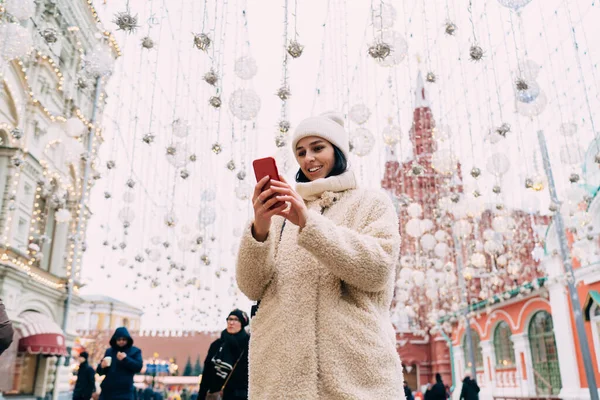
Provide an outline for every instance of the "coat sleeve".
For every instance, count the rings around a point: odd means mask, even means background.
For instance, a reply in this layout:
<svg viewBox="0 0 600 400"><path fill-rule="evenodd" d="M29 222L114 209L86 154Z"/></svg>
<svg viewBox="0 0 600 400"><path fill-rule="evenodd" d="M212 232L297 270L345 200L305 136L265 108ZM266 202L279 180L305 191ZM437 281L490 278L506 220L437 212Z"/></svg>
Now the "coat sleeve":
<svg viewBox="0 0 600 400"><path fill-rule="evenodd" d="M139 373L143 366L143 362L141 350L136 348L127 355L124 359L120 361L126 369L127 368L130 372Z"/></svg>
<svg viewBox="0 0 600 400"><path fill-rule="evenodd" d="M96 392L95 377L95 373L94 368L90 367L87 369L88 389L89 395L90 395Z"/></svg>
<svg viewBox="0 0 600 400"><path fill-rule="evenodd" d="M210 387L214 374L214 365L211 361L213 356L216 351L216 341L211 344L208 352L204 362L204 368L202 372L202 378L200 384L198 396L198 400L205 400L206 396L209 391Z"/></svg>
<svg viewBox="0 0 600 400"><path fill-rule="evenodd" d="M111 355L111 350L110 348L106 350L104 356L100 362L99 362L97 367L96 372L97 373L101 376L105 375L108 369L109 368L102 368L101 364L103 359L108 356ZM113 362L115 362L114 359Z"/></svg>
<svg viewBox="0 0 600 400"><path fill-rule="evenodd" d="M265 242L259 242L254 239L251 231L252 223L249 223L241 240L236 267L236 275L238 286L243 293L251 300L255 301L260 300L272 278L274 273L274 248L273 244L274 230L274 223Z"/></svg>
<svg viewBox="0 0 600 400"><path fill-rule="evenodd" d="M309 210L306 224L298 236L298 243L319 260L330 272L349 284L367 292L377 292L383 290L391 281L394 277L400 244L400 238L398 226L398 218L391 202L384 193L378 193L374 196L363 199L365 205L360 207L354 212L361 213L367 213L361 228L356 230L336 225L333 221L313 210Z"/></svg>
<svg viewBox="0 0 600 400"><path fill-rule="evenodd" d="M11 322L6 312L6 311L4 306L0 298L0 355L12 344L13 338L14 330Z"/></svg>

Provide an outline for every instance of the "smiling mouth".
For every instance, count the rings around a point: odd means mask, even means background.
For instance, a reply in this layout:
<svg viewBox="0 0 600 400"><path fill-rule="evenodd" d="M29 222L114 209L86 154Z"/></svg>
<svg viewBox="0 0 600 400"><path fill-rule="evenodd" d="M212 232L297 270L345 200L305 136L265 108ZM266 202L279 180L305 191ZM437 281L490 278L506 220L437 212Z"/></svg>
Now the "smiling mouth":
<svg viewBox="0 0 600 400"><path fill-rule="evenodd" d="M309 173L314 173L322 169L323 167L324 166L320 166L316 167L310 168L308 170Z"/></svg>

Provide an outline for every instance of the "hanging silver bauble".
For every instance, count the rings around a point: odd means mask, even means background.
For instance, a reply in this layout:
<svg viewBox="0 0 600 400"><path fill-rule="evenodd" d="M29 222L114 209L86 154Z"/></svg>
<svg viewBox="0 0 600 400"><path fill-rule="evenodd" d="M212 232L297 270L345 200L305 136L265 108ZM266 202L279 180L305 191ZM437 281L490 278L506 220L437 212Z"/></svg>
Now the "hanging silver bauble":
<svg viewBox="0 0 600 400"><path fill-rule="evenodd" d="M276 147L281 148L287 145L287 142L285 136L281 135L278 135L275 137L275 141Z"/></svg>
<svg viewBox="0 0 600 400"><path fill-rule="evenodd" d="M77 88L83 90L88 88L89 86L89 82L86 78L82 77L79 77L77 80L76 84Z"/></svg>
<svg viewBox="0 0 600 400"><path fill-rule="evenodd" d="M215 108L220 108L222 104L222 102L220 96L212 96L211 98L210 96L209 103L210 105Z"/></svg>
<svg viewBox="0 0 600 400"><path fill-rule="evenodd" d="M135 184L136 184L134 180L130 178L126 182L126 186L128 186L130 188L134 188Z"/></svg>
<svg viewBox="0 0 600 400"><path fill-rule="evenodd" d="M189 171L185 170L187 169L182 169L180 172L180 177L183 179L187 179L190 175Z"/></svg>
<svg viewBox="0 0 600 400"><path fill-rule="evenodd" d="M291 95L291 93L290 89L286 86L284 85L277 90L276 95L283 101L287 100Z"/></svg>
<svg viewBox="0 0 600 400"><path fill-rule="evenodd" d="M129 11L118 13L115 15L115 19L113 22L118 26L118 30L122 30L128 33L133 33L139 27L137 24L138 19L137 15L133 16Z"/></svg>
<svg viewBox="0 0 600 400"><path fill-rule="evenodd" d="M237 168L236 167L234 160L230 160L226 165L226 168L231 171L233 171Z"/></svg>
<svg viewBox="0 0 600 400"><path fill-rule="evenodd" d="M476 45L472 45L474 46L471 46L469 51L470 57L472 61L479 61L483 58L484 54L483 50L480 46Z"/></svg>
<svg viewBox="0 0 600 400"><path fill-rule="evenodd" d="M286 120L280 120L278 124L279 131L282 133L287 133L289 130L291 126L290 122Z"/></svg>
<svg viewBox="0 0 600 400"><path fill-rule="evenodd" d="M304 46L300 44L296 41L292 40L287 47L287 50L288 54L294 58L297 58L301 56L304 48Z"/></svg>
<svg viewBox="0 0 600 400"><path fill-rule="evenodd" d="M580 175L576 173L571 173L569 177L569 181L572 183L577 183L580 179Z"/></svg>
<svg viewBox="0 0 600 400"><path fill-rule="evenodd" d="M454 35L457 29L457 27L453 22L449 21L447 21L445 25L445 33L450 36Z"/></svg>
<svg viewBox="0 0 600 400"><path fill-rule="evenodd" d="M200 50L205 51L209 48L211 44L211 40L209 36L203 33L199 33L201 34L194 34L193 40L194 46Z"/></svg>
<svg viewBox="0 0 600 400"><path fill-rule="evenodd" d="M475 167L473 167L470 173L473 178L478 178L481 174L481 170L479 168Z"/></svg>
<svg viewBox="0 0 600 400"><path fill-rule="evenodd" d="M19 128L15 128L11 130L11 136L16 140L18 140L22 138L24 134L23 130Z"/></svg>
<svg viewBox="0 0 600 400"><path fill-rule="evenodd" d="M497 194L501 193L501 187L497 185L495 185L492 189L493 193Z"/></svg>
<svg viewBox="0 0 600 400"><path fill-rule="evenodd" d="M436 81L436 77L435 73L431 72L428 72L426 76L426 78L427 82L431 83L435 83Z"/></svg>
<svg viewBox="0 0 600 400"><path fill-rule="evenodd" d="M218 81L218 76L214 70L214 69L211 68L208 72L204 74L203 79L206 82L210 85L213 86L215 86Z"/></svg>
<svg viewBox="0 0 600 400"><path fill-rule="evenodd" d="M534 183L533 179L529 178L526 178L525 181L524 186L525 184L525 188L529 189L533 188L534 184Z"/></svg>
<svg viewBox="0 0 600 400"><path fill-rule="evenodd" d="M58 34L57 30L51 27L49 27L40 31L40 34L48 44L53 44L57 42L58 40Z"/></svg>
<svg viewBox="0 0 600 400"><path fill-rule="evenodd" d="M189 159L192 163L193 162L197 161L197 156L195 154L191 154L189 157Z"/></svg>
<svg viewBox="0 0 600 400"><path fill-rule="evenodd" d="M110 199L112 196L110 192L105 191L104 194L104 198L106 199Z"/></svg>
<svg viewBox="0 0 600 400"><path fill-rule="evenodd" d="M594 158L594 162L597 164L600 164L600 153L597 153Z"/></svg>
<svg viewBox="0 0 600 400"><path fill-rule="evenodd" d="M149 144L153 143L155 137L152 133L148 133L143 136L142 141L147 144Z"/></svg>
<svg viewBox="0 0 600 400"><path fill-rule="evenodd" d="M219 154L222 152L222 148L220 144L218 143L214 143L211 148L211 149L213 153L218 155Z"/></svg>
<svg viewBox="0 0 600 400"><path fill-rule="evenodd" d="M108 170L115 168L116 164L115 162L116 161L111 160L107 161L106 165L107 169L110 169Z"/></svg>
<svg viewBox="0 0 600 400"><path fill-rule="evenodd" d="M528 82L523 79L520 79L515 83L517 100L523 103L531 103L535 101L538 97L540 93L540 88L538 84L534 81Z"/></svg>
<svg viewBox="0 0 600 400"><path fill-rule="evenodd" d="M377 60L383 60L390 55L391 49L390 45L382 41L378 42L374 42L368 49L368 54L373 58Z"/></svg>
<svg viewBox="0 0 600 400"><path fill-rule="evenodd" d="M155 45L154 40L148 36L147 36L143 38L142 37L141 44L142 48L148 49L152 49Z"/></svg>
<svg viewBox="0 0 600 400"><path fill-rule="evenodd" d="M247 174L246 173L244 170L242 170L238 172L236 176L238 180L243 181L246 177Z"/></svg>
<svg viewBox="0 0 600 400"><path fill-rule="evenodd" d="M510 132L511 128L509 124L505 123L504 123L497 128L496 128L495 132L499 135L503 137L506 137L506 134Z"/></svg>

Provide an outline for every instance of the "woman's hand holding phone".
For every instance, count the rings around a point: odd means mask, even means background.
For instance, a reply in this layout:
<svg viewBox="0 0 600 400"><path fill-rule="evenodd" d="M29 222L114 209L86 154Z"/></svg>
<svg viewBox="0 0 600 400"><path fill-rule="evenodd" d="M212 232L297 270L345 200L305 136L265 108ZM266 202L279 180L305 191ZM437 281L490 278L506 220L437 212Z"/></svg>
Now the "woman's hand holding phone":
<svg viewBox="0 0 600 400"><path fill-rule="evenodd" d="M308 212L306 205L303 199L285 180L281 175L279 181L272 180L270 190L275 193L274 199L290 204L289 210L284 209L277 213L277 215L282 216L292 223L298 226L302 229L306 223Z"/></svg>
<svg viewBox="0 0 600 400"><path fill-rule="evenodd" d="M267 239L271 224L271 219L274 215L278 215L286 209L287 205L285 202L278 207L272 208L273 206L282 201L275 196L276 192L272 187L263 191L263 189L270 181L270 176L265 176L256 184L253 195L254 221L252 227L253 236L258 242L263 242ZM277 181L273 181L272 184Z"/></svg>

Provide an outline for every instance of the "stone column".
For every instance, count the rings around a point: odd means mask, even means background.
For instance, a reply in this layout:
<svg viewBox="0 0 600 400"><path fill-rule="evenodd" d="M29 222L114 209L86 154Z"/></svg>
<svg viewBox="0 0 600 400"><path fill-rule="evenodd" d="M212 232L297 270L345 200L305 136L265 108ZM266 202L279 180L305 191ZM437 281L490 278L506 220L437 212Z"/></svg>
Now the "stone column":
<svg viewBox="0 0 600 400"><path fill-rule="evenodd" d="M464 377L465 366L464 359L464 352L462 346L458 345L453 347L453 353L455 369L455 383L456 385L452 397L453 400L459 400L461 389L462 391L462 381Z"/></svg>
<svg viewBox="0 0 600 400"><path fill-rule="evenodd" d="M514 348L517 371L516 381L520 392L524 396L530 396L536 394L531 353L527 333L514 334L510 337Z"/></svg>
<svg viewBox="0 0 600 400"><path fill-rule="evenodd" d="M482 352L484 368L484 376L485 388L481 391L491 396L495 390L497 386L495 371L496 361L495 356L495 352L493 344L491 340L480 341Z"/></svg>

